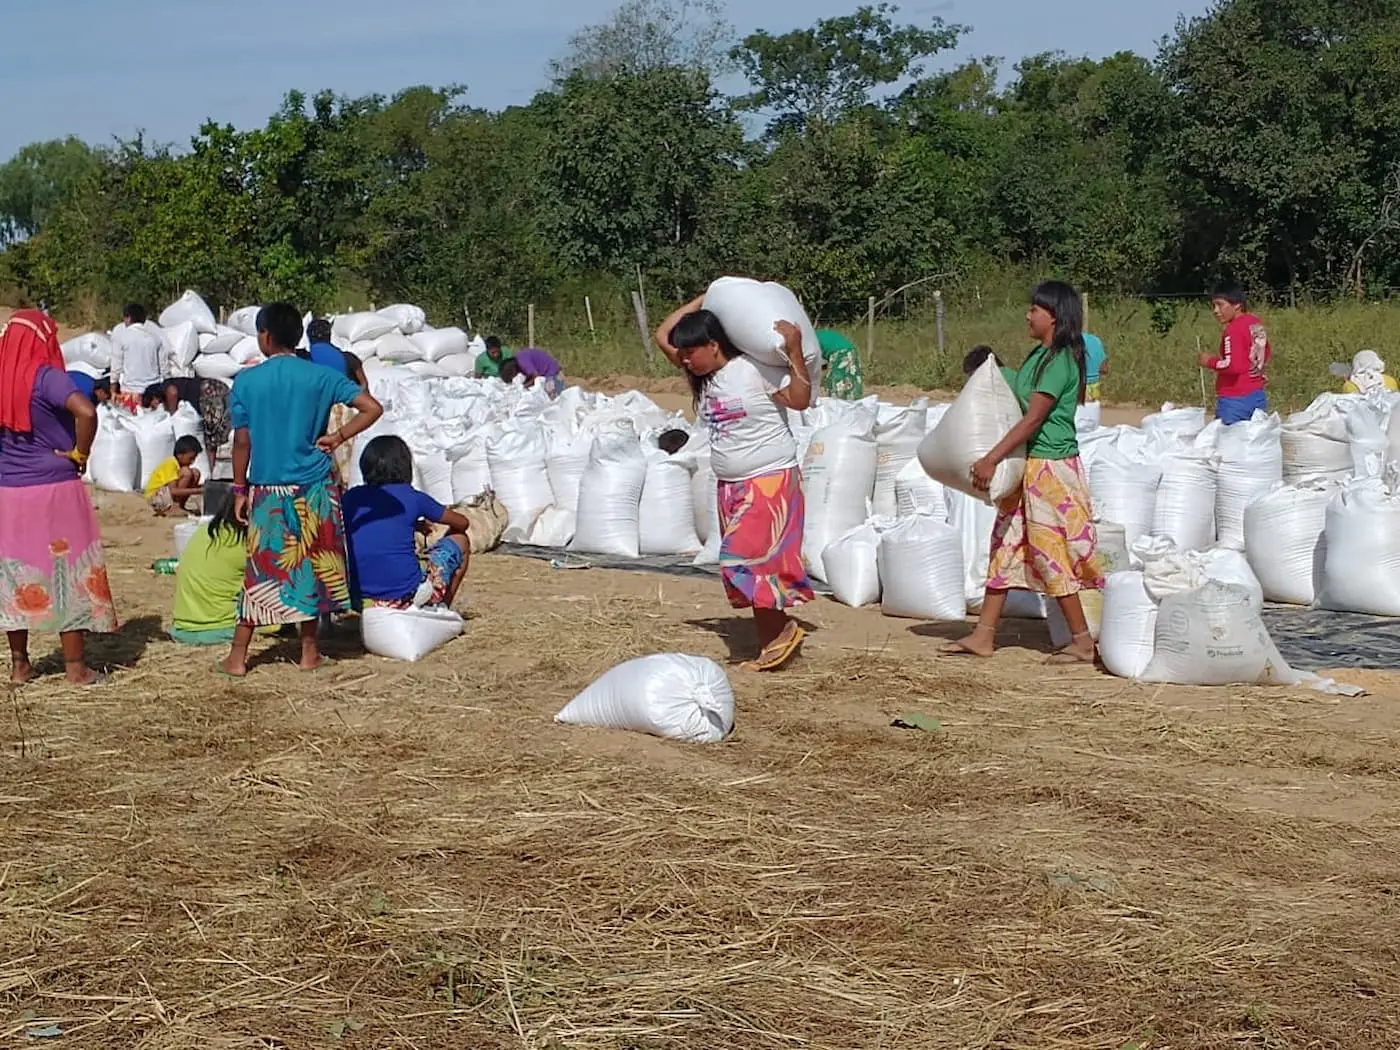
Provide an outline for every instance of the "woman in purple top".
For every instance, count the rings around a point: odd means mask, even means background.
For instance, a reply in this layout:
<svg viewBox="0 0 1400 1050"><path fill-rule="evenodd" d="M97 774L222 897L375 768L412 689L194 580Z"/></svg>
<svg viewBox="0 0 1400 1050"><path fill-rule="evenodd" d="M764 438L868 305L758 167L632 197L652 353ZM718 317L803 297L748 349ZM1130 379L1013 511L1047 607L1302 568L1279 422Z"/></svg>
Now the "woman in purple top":
<svg viewBox="0 0 1400 1050"><path fill-rule="evenodd" d="M559 396L565 385L561 364L551 354L536 348L526 348L500 363L500 378L507 384L511 384L517 375L523 376L526 387L533 386L538 379L551 398Z"/></svg>
<svg viewBox="0 0 1400 1050"><path fill-rule="evenodd" d="M96 433L96 409L65 373L54 322L39 310L17 312L0 331L0 627L7 632L12 661L11 683L24 684L35 675L27 644L30 631L52 631L60 634L67 680L80 686L106 681L86 665L85 642L88 631L112 632L117 625L96 516L81 477Z"/></svg>

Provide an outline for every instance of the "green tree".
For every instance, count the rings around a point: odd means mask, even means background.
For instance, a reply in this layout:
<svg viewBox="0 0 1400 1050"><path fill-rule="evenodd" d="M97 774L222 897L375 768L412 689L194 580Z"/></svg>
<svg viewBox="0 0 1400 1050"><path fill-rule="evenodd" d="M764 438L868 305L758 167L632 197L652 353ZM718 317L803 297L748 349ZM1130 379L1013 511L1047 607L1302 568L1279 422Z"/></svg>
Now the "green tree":
<svg viewBox="0 0 1400 1050"><path fill-rule="evenodd" d="M558 87L575 74L590 78L604 78L621 74L639 75L677 68L696 70L716 78L729 68L728 50L734 32L724 16L724 5L718 0L626 0L605 22L583 28L571 36L566 54L550 63L551 78Z"/></svg>
<svg viewBox="0 0 1400 1050"><path fill-rule="evenodd" d="M74 136L65 139L31 144L25 147L0 168L0 245L11 244L23 238L33 236L82 181L94 173L101 162L100 154Z"/></svg>

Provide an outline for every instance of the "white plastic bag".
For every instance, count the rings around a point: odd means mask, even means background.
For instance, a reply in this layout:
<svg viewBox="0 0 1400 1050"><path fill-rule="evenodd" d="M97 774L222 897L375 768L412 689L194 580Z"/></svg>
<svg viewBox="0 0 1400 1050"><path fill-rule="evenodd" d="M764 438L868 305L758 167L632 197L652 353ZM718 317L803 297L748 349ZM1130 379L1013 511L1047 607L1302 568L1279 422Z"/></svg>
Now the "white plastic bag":
<svg viewBox="0 0 1400 1050"><path fill-rule="evenodd" d="M507 509L510 521L503 538L508 543L526 542L538 518L553 502L546 469L546 447L538 428L531 425L500 430L488 438L486 447L491 481L497 496Z"/></svg>
<svg viewBox="0 0 1400 1050"><path fill-rule="evenodd" d="M453 504L455 494L452 481L453 470L446 454L438 450L422 451L415 450L413 454L414 470L414 486L448 508Z"/></svg>
<svg viewBox="0 0 1400 1050"><path fill-rule="evenodd" d="M873 432L873 413L856 409L814 433L802 465L806 515L802 549L803 559L809 574L820 580L823 572L821 556L829 542L867 520L875 477L877 452Z"/></svg>
<svg viewBox="0 0 1400 1050"><path fill-rule="evenodd" d="M825 578L836 601L855 608L872 605L880 600L881 590L878 563L879 534L872 523L866 522L837 538L825 548L822 556Z"/></svg>
<svg viewBox="0 0 1400 1050"><path fill-rule="evenodd" d="M1151 534L1158 489L1162 470L1161 463L1145 449L1133 456L1121 445L1102 448L1094 459L1089 479L1095 517L1122 525L1129 547L1141 536Z"/></svg>
<svg viewBox="0 0 1400 1050"><path fill-rule="evenodd" d="M1112 573L1107 579L1103 590L1098 643L1099 652L1107 671L1119 677L1137 679L1145 673L1153 658L1158 607L1146 590L1142 571Z"/></svg>
<svg viewBox="0 0 1400 1050"><path fill-rule="evenodd" d="M549 437L546 462L547 472L555 507L572 515L577 515L581 482L590 460L595 438L592 432L582 431L571 436L556 432Z"/></svg>
<svg viewBox="0 0 1400 1050"><path fill-rule="evenodd" d="M1251 568L1261 584L1265 598L1273 602L1309 606L1315 601L1315 577L1322 569L1322 539L1328 507L1340 490L1336 483L1317 478L1279 488L1249 505L1244 516L1245 548Z"/></svg>
<svg viewBox="0 0 1400 1050"><path fill-rule="evenodd" d="M783 338L774 328L778 320L789 320L803 331L803 354L809 373L819 381L821 365L820 346L807 313L790 290L780 284L737 277L720 277L707 288L703 306L717 316L734 346L762 363L782 368L788 365Z"/></svg>
<svg viewBox="0 0 1400 1050"><path fill-rule="evenodd" d="M393 323L404 335L409 336L422 331L426 323L426 314L419 306L408 304L395 304L376 311L381 315Z"/></svg>
<svg viewBox="0 0 1400 1050"><path fill-rule="evenodd" d="M423 360L423 353L419 346L395 329L375 339L375 356L378 360L391 364L406 364Z"/></svg>
<svg viewBox="0 0 1400 1050"><path fill-rule="evenodd" d="M670 555L698 552L703 546L695 532L691 482L691 460L680 455L670 456L658 449L648 456L639 510L639 550L642 555Z"/></svg>
<svg viewBox="0 0 1400 1050"><path fill-rule="evenodd" d="M1185 550L1205 549L1215 543L1216 469L1213 456L1193 450L1181 450L1165 457L1159 486L1156 491L1150 531L1152 535L1168 537L1179 548Z"/></svg>
<svg viewBox="0 0 1400 1050"><path fill-rule="evenodd" d="M196 376L206 379L217 379L227 381L234 379L241 370L241 366L227 353L219 354L201 354L194 359L193 368Z"/></svg>
<svg viewBox="0 0 1400 1050"><path fill-rule="evenodd" d="M915 457L902 469L895 480L895 516L899 518L909 517L918 514L929 514L943 521L947 521L947 500L945 487L927 475L922 466Z"/></svg>
<svg viewBox="0 0 1400 1050"><path fill-rule="evenodd" d="M215 334L217 330L217 322L211 309L197 293L188 289L177 301L166 307L159 316L159 327L164 328L173 328L183 323L191 323L199 333Z"/></svg>
<svg viewBox="0 0 1400 1050"><path fill-rule="evenodd" d="M963 621L967 608L962 555L962 539L957 529L927 516L916 516L902 520L881 534L878 550L878 573L882 588L881 608L884 615L927 620Z"/></svg>
<svg viewBox="0 0 1400 1050"><path fill-rule="evenodd" d="M110 367L111 361L112 345L110 337L103 333L89 333L72 338L60 346L65 363L70 364L81 362L92 366L105 373Z"/></svg>
<svg viewBox="0 0 1400 1050"><path fill-rule="evenodd" d="M1328 506L1322 539L1321 572L1317 587L1317 603L1320 608L1384 616L1400 616L1400 498L1377 481L1363 481L1345 488Z"/></svg>
<svg viewBox="0 0 1400 1050"><path fill-rule="evenodd" d="M257 339L253 337L243 337L228 351L228 355L235 364L241 367L260 362L263 358Z"/></svg>
<svg viewBox="0 0 1400 1050"><path fill-rule="evenodd" d="M641 496L647 473L647 464L638 439L634 436L609 437L596 443L580 484L576 529L569 549L577 552L635 558L640 554L639 520Z"/></svg>
<svg viewBox="0 0 1400 1050"><path fill-rule="evenodd" d="M1251 502L1276 488L1283 481L1283 458L1280 437L1280 421L1277 415L1264 416L1257 413L1255 419L1220 428L1217 446L1219 465L1217 475L1216 518L1218 544L1235 549L1243 549L1245 541L1243 527L1244 511Z"/></svg>
<svg viewBox="0 0 1400 1050"><path fill-rule="evenodd" d="M449 451L448 456L451 466L452 503L466 502L492 486L485 436L477 434L469 437L464 443Z"/></svg>
<svg viewBox="0 0 1400 1050"><path fill-rule="evenodd" d="M220 327L217 333L198 335L200 354L227 354L245 338L252 338L256 347L256 333L245 333L230 327Z"/></svg>
<svg viewBox="0 0 1400 1050"><path fill-rule="evenodd" d="M360 312L341 315L333 319L333 336L341 345L363 341L375 340L397 329L393 320L378 313L368 312Z"/></svg>
<svg viewBox="0 0 1400 1050"><path fill-rule="evenodd" d="M872 500L872 513L878 517L893 517L897 512L896 488L898 479L906 467L916 462L919 447L925 435L927 401L920 400L907 407L880 405L874 432L877 455L875 479Z"/></svg>
<svg viewBox="0 0 1400 1050"><path fill-rule="evenodd" d="M1261 683L1269 679L1275 649L1257 611L1244 587L1212 580L1198 589L1165 597L1160 601L1156 622L1152 660L1141 677L1144 681L1199 686Z"/></svg>
<svg viewBox="0 0 1400 1050"><path fill-rule="evenodd" d="M131 418L106 405L97 409L98 425L89 459L88 474L97 488L112 492L131 492L137 490L141 477L141 456L135 435L127 422Z"/></svg>
<svg viewBox="0 0 1400 1050"><path fill-rule="evenodd" d="M1150 414L1144 417L1141 423L1141 428L1146 434L1187 441L1191 441L1207 427L1206 412L1205 407L1179 407L1167 402L1159 412Z"/></svg>
<svg viewBox="0 0 1400 1050"><path fill-rule="evenodd" d="M162 328L161 335L164 348L169 355L172 365L177 369L182 371L189 368L200 351L199 335L192 321L187 321L170 328Z"/></svg>
<svg viewBox="0 0 1400 1050"><path fill-rule="evenodd" d="M1342 478L1351 473L1353 465L1346 419L1348 402L1355 400L1342 395L1322 394L1306 410L1292 415L1279 427L1283 467L1283 481L1289 483L1312 477Z"/></svg>
<svg viewBox="0 0 1400 1050"><path fill-rule="evenodd" d="M733 730L735 709L733 691L723 669L713 661L703 657L672 653L643 656L612 668L573 699L556 716L556 721L564 724L636 731L689 743L718 743Z"/></svg>
<svg viewBox="0 0 1400 1050"><path fill-rule="evenodd" d="M459 356L470 356L468 352L469 342L467 334L460 328L450 327L413 333L409 337L423 359L429 361L440 362L445 358ZM471 369L466 374L472 374L475 366L475 358L471 357Z"/></svg>
<svg viewBox="0 0 1400 1050"><path fill-rule="evenodd" d="M948 512L947 523L959 533L964 577L964 593L969 611L980 610L988 577L991 535L997 515L995 508L960 491L948 488L946 495Z"/></svg>
<svg viewBox="0 0 1400 1050"><path fill-rule="evenodd" d="M257 334L256 324L257 318L262 308L255 305L240 308L232 312L227 319L227 327L244 335L253 336Z"/></svg>
<svg viewBox="0 0 1400 1050"><path fill-rule="evenodd" d="M370 606L363 610L360 620L363 646L369 653L399 661L415 662L462 634L464 630L464 619L451 609L439 606L399 609L382 606Z"/></svg>
<svg viewBox="0 0 1400 1050"><path fill-rule="evenodd" d="M928 434L919 447L918 458L928 475L945 486L991 504L996 504L1020 488L1025 467L1025 448L1019 448L996 467L989 492L984 494L972 488L970 474L972 466L994 448L1022 418L1018 400L990 357L972 376L932 433Z"/></svg>
<svg viewBox="0 0 1400 1050"><path fill-rule="evenodd" d="M130 425L135 435L141 462L138 488L143 490L155 469L174 454L175 433L169 414L162 409L153 412L143 413L135 417Z"/></svg>

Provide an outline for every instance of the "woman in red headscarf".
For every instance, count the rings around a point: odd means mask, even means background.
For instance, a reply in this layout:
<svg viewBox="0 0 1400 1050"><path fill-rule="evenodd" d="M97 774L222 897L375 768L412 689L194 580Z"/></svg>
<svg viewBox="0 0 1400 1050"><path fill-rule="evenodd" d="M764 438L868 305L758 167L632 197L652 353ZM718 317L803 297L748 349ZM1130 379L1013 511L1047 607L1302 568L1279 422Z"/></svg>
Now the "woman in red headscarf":
<svg viewBox="0 0 1400 1050"><path fill-rule="evenodd" d="M53 631L61 637L67 680L76 685L100 684L104 679L86 666L85 642L88 631L111 632L117 625L96 517L82 479L96 431L96 410L66 374L54 322L41 311L27 310L15 313L0 331L0 627L7 631L12 660L11 683L22 684L34 675L28 649L30 631Z"/></svg>

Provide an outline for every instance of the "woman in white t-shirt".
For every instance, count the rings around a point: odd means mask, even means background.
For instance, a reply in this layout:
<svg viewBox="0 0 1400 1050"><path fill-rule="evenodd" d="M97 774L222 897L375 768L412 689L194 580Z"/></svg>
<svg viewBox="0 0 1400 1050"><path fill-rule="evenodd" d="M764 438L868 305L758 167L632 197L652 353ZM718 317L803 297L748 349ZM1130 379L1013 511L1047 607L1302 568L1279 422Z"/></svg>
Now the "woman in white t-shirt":
<svg viewBox="0 0 1400 1050"><path fill-rule="evenodd" d="M786 611L814 598L801 556L805 509L796 444L786 412L808 409L812 400L810 377L803 357L801 332L796 325L782 320L774 326L786 342L787 368L765 365L737 351L715 315L701 308L702 296L676 311L657 329L656 341L671 362L685 371L693 391L698 419L708 430L712 466L718 482L718 508L722 532L720 568L728 598L735 608L752 608L760 653L746 668L764 671L781 669L799 649L805 633Z"/></svg>

